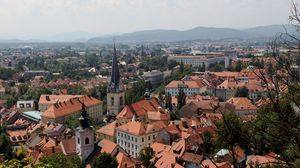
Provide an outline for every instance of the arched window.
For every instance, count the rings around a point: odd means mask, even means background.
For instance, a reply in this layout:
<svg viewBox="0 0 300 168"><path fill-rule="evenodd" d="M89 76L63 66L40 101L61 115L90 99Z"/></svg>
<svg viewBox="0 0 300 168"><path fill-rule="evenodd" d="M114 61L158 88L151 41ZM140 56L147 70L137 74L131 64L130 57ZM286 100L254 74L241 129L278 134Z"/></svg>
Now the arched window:
<svg viewBox="0 0 300 168"><path fill-rule="evenodd" d="M123 96L121 96L120 99L120 104L122 107L123 103Z"/></svg>
<svg viewBox="0 0 300 168"><path fill-rule="evenodd" d="M89 144L89 138L85 138L85 144Z"/></svg>
<svg viewBox="0 0 300 168"><path fill-rule="evenodd" d="M80 139L78 137L77 141L79 145L80 143Z"/></svg>
<svg viewBox="0 0 300 168"><path fill-rule="evenodd" d="M114 106L114 97L111 97L111 105Z"/></svg>

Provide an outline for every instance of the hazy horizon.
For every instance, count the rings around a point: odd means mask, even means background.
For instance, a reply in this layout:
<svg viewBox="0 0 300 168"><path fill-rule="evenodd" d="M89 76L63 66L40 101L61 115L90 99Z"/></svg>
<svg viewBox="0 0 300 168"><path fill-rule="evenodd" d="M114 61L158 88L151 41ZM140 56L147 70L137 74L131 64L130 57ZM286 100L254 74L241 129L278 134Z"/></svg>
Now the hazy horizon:
<svg viewBox="0 0 300 168"><path fill-rule="evenodd" d="M94 35L99 35L128 33L142 30L163 29L185 30L201 26L206 27L231 28L249 28L259 26L288 23L288 17L290 13L291 2L279 0L0 0L0 19L1 23L0 34L0 38L37 38L57 35L57 34L73 32L88 32Z"/></svg>

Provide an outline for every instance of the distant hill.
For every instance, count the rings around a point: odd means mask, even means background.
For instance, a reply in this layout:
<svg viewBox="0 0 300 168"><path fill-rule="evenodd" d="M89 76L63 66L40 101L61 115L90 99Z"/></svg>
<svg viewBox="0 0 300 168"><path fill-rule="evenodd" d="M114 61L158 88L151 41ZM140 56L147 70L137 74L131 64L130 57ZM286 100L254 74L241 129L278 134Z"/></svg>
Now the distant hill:
<svg viewBox="0 0 300 168"><path fill-rule="evenodd" d="M131 33L123 34L115 37L118 41L123 42L128 42L151 41L178 41L189 40L208 39L212 40L229 39L247 39L264 38L268 38L272 37L278 33L285 32L284 26L280 25L271 25L269 26L264 26L256 27L248 29L238 29L226 28L204 27L197 27L193 29L183 31L173 30L153 30L139 31ZM112 36L106 37L100 37L92 38L87 41L93 43L102 42L111 42ZM293 31L293 27L289 26L285 26L288 31L291 32Z"/></svg>
<svg viewBox="0 0 300 168"><path fill-rule="evenodd" d="M62 33L58 34L48 37L43 38L44 40L52 42L84 42L91 38L93 38L99 36L99 35L93 33L85 32L65 32L67 33Z"/></svg>

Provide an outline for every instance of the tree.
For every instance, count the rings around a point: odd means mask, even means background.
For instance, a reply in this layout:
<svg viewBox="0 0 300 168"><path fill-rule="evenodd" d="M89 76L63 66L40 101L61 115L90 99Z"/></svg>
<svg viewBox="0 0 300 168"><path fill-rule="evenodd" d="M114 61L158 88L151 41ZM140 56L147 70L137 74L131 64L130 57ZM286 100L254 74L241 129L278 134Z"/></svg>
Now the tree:
<svg viewBox="0 0 300 168"><path fill-rule="evenodd" d="M167 93L165 99L165 108L169 110L169 111L173 111L172 98L170 94L171 93Z"/></svg>
<svg viewBox="0 0 300 168"><path fill-rule="evenodd" d="M241 87L238 87L236 93L235 92L235 97L248 97L249 91L247 87L245 86Z"/></svg>
<svg viewBox="0 0 300 168"><path fill-rule="evenodd" d="M150 161L153 157L154 156L154 152L152 148L150 147L145 147L145 148L141 150L138 158L142 161L143 166L148 167L151 165L151 161Z"/></svg>
<svg viewBox="0 0 300 168"><path fill-rule="evenodd" d="M92 168L116 168L118 167L118 163L115 157L114 159L110 154L106 153L101 153L101 155L95 159L92 163Z"/></svg>
<svg viewBox="0 0 300 168"><path fill-rule="evenodd" d="M4 127L0 125L0 154L4 154L5 158L7 159L12 157L12 153L11 144L9 139L7 135L6 136L6 131Z"/></svg>
<svg viewBox="0 0 300 168"><path fill-rule="evenodd" d="M185 70L184 65L184 64L182 60L181 59L180 66L180 70L179 68L180 73L184 73L184 68Z"/></svg>
<svg viewBox="0 0 300 168"><path fill-rule="evenodd" d="M240 72L242 69L242 62L239 60L238 59L236 63L235 70L236 72Z"/></svg>
<svg viewBox="0 0 300 168"><path fill-rule="evenodd" d="M243 148L243 149L247 149L249 142L249 138L246 130L243 129L243 126L237 115L235 115L232 111L231 113L225 114L221 113L223 117L221 122L217 124L218 128L218 132L217 130L218 135L217 144L222 148L226 148L230 150L232 154L234 168L237 164L237 160L235 154L234 147L239 146Z"/></svg>
<svg viewBox="0 0 300 168"><path fill-rule="evenodd" d="M179 92L177 96L177 110L180 110L186 103L186 94L185 94L183 89L181 88L180 87Z"/></svg>
<svg viewBox="0 0 300 168"><path fill-rule="evenodd" d="M85 165L77 155L67 156L62 153L56 153L49 156L43 156L39 161L39 163L50 165L50 167L56 167L73 168L84 168L85 166Z"/></svg>
<svg viewBox="0 0 300 168"><path fill-rule="evenodd" d="M177 62L174 60L169 60L168 63L168 69L170 69L170 70L177 66Z"/></svg>

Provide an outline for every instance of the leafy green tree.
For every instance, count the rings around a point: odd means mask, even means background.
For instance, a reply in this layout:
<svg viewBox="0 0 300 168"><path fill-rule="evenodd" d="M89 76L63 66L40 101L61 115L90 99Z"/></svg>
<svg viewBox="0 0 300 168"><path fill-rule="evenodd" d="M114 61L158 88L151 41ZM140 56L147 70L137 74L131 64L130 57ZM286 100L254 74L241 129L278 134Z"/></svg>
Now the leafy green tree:
<svg viewBox="0 0 300 168"><path fill-rule="evenodd" d="M168 69L172 69L177 66L177 62L175 60L171 60L169 61L168 62Z"/></svg>
<svg viewBox="0 0 300 168"><path fill-rule="evenodd" d="M231 113L226 114L222 114L223 117L221 122L217 124L218 129L217 134L218 132L218 136L217 143L220 148L226 148L230 150L233 155L232 154L233 160L233 165L235 165L236 167L237 161L235 154L234 149L237 145L244 149L248 149L249 139L247 130L245 130L240 120L237 115L231 112Z"/></svg>
<svg viewBox="0 0 300 168"><path fill-rule="evenodd" d="M177 96L177 110L180 110L186 103L186 94L185 94L183 89L181 88L180 87L179 92Z"/></svg>
<svg viewBox="0 0 300 168"><path fill-rule="evenodd" d="M237 60L235 67L235 71L238 72L240 72L242 69L242 62L239 60Z"/></svg>
<svg viewBox="0 0 300 168"><path fill-rule="evenodd" d="M235 94L235 97L248 97L249 91L247 87L245 86L237 88L237 90Z"/></svg>
<svg viewBox="0 0 300 168"><path fill-rule="evenodd" d="M62 153L56 153L49 156L43 156L39 161L40 163L50 165L50 167L56 168L60 167L69 168L84 168L85 166L85 165L77 155L67 156Z"/></svg>
<svg viewBox="0 0 300 168"><path fill-rule="evenodd" d="M114 159L110 154L106 153L101 153L101 155L94 160L92 164L92 168L116 168L118 167L118 163L115 157Z"/></svg>
<svg viewBox="0 0 300 168"><path fill-rule="evenodd" d="M183 61L181 59L180 66L180 70L179 68L180 73L184 73L184 69L185 69Z"/></svg>
<svg viewBox="0 0 300 168"><path fill-rule="evenodd" d="M148 167L151 165L151 161L150 161L153 157L154 156L154 152L152 148L150 147L146 147L140 151L138 159L142 161L143 166Z"/></svg>
<svg viewBox="0 0 300 168"><path fill-rule="evenodd" d="M169 92L168 94L167 92L165 100L165 105L166 109L169 109L169 111L173 111L172 98Z"/></svg>
<svg viewBox="0 0 300 168"><path fill-rule="evenodd" d="M6 132L4 126L1 126L0 124L0 154L4 154L5 158L9 159L10 158L12 157L12 153L11 144L9 139L7 135L6 136Z"/></svg>

